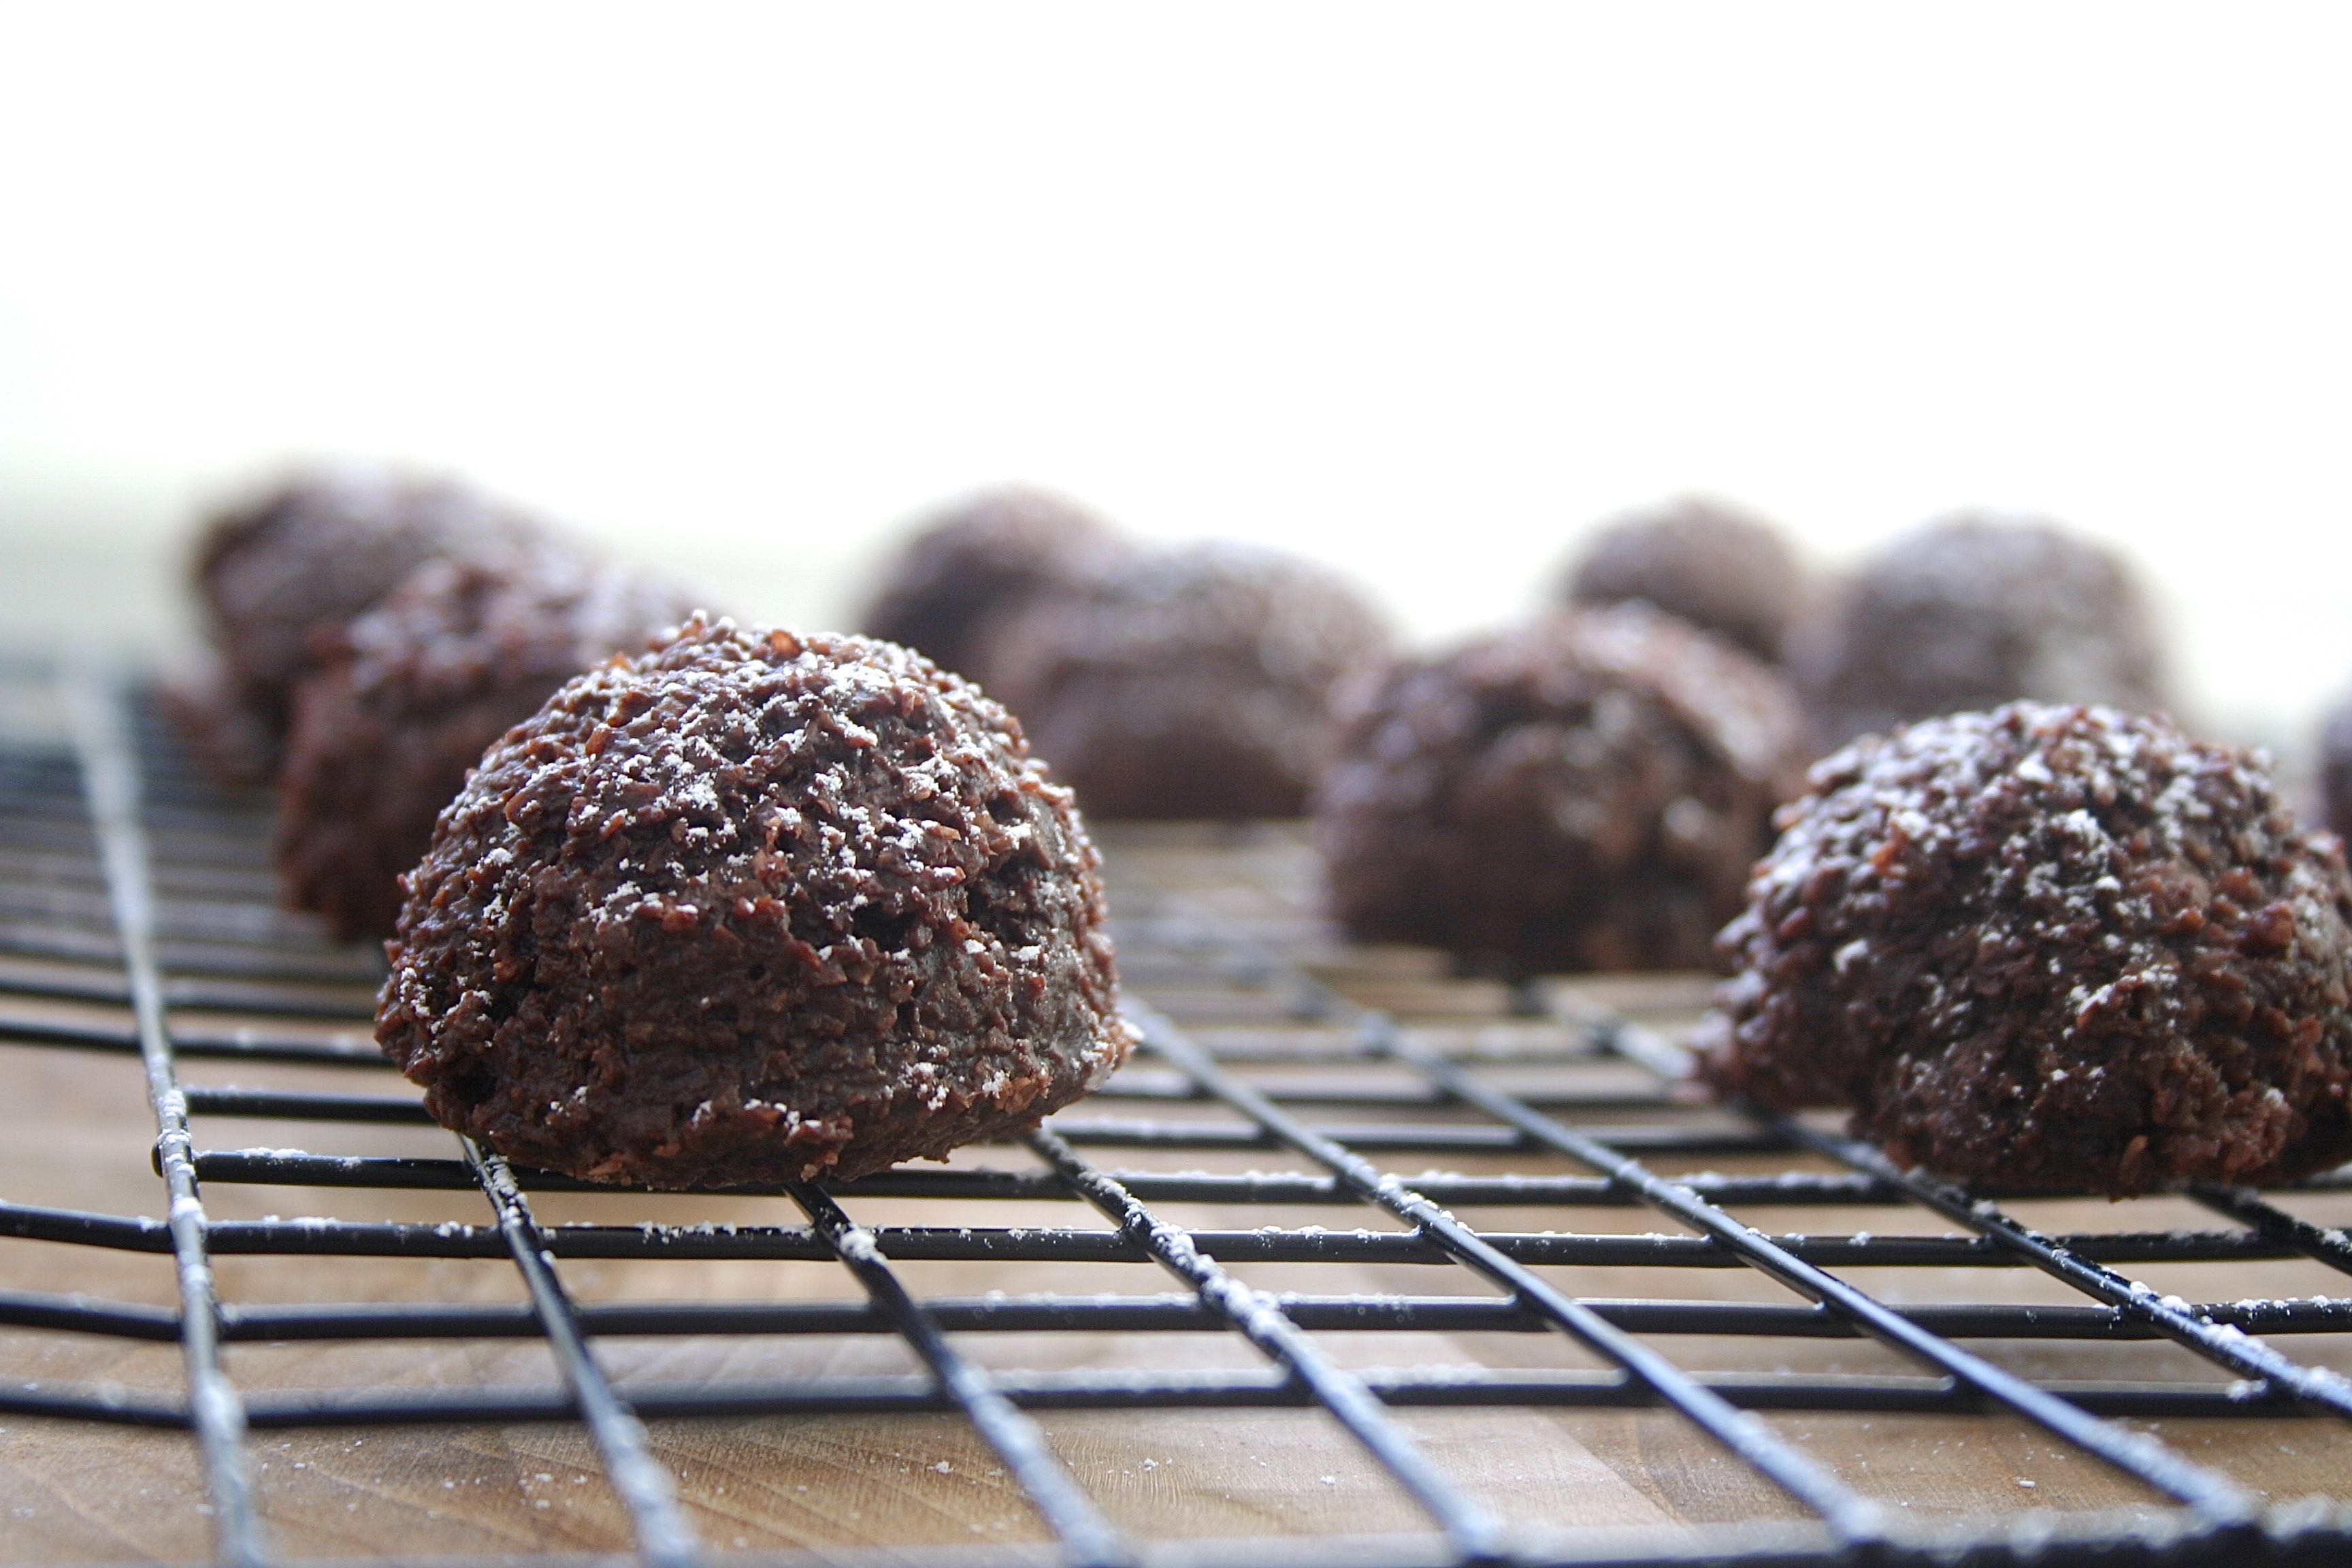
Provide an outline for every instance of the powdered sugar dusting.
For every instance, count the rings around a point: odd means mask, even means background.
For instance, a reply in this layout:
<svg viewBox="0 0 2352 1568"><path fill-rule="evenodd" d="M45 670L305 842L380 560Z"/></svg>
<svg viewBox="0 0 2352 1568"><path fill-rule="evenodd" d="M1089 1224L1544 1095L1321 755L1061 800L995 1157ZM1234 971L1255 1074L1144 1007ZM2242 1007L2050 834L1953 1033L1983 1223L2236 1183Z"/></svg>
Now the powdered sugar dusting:
<svg viewBox="0 0 2352 1568"><path fill-rule="evenodd" d="M2335 1164L2352 1151L2347 1086L2352 1079L2352 887L2333 838L2303 833L2278 798L2261 754L2190 742L2167 721L2105 710L2022 704L1925 722L1848 748L1814 767L1810 795L1781 812L1782 836L1751 883L1748 908L1720 939L1745 975L1724 992L1708 1032L1711 1070L1720 1082L1779 1105L1843 1101L1897 1153L1956 1174L2126 1191L2180 1174L2242 1181Z"/></svg>

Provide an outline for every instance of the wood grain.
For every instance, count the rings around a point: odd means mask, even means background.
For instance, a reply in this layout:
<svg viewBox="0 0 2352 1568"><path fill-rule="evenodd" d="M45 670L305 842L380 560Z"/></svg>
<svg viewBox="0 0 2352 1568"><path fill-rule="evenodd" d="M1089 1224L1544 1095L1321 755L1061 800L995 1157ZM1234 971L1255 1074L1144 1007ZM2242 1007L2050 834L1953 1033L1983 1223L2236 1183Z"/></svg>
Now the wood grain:
<svg viewBox="0 0 2352 1568"><path fill-rule="evenodd" d="M629 1545L625 1517L577 1426L257 1432L252 1442L264 1515L282 1552L342 1557L615 1551ZM655 1423L652 1436L701 1535L717 1547L847 1549L1043 1542L1042 1525L992 1457L957 1417L919 1415ZM1415 1533L1428 1521L1329 1420L1310 1410L1053 1415L1041 1418L1054 1449L1118 1523L1146 1538ZM1663 1412L1474 1409L1401 1411L1399 1419L1464 1486L1529 1529L1619 1532L1656 1543L1701 1526L1782 1527L1803 1518L1784 1498ZM1426 955L1332 948L1311 922L1311 861L1294 834L1153 828L1114 835L1110 868L1123 914L1214 921L1297 949L1342 988L1460 1046L1503 1046L1535 1030L1499 986L1450 978ZM201 1480L184 1435L16 1418L0 1423L0 1561L200 1559L209 1549ZM2011 1420L1802 1415L1770 1421L1864 1489L1917 1519L1983 1519L2025 1509L2147 1511L2152 1501L2134 1485ZM147 1163L152 1130L133 1058L0 1045L0 1190L15 1202L155 1215L162 1191ZM530 1340L231 1346L226 1366L246 1390L552 1384L549 1356ZM603 1340L597 1354L617 1384L916 1370L906 1348L886 1335ZM223 1293L236 1302L521 1300L505 1262L229 1258L219 1264ZM2289 1419L2164 1423L2163 1437L2270 1497L2352 1497L2352 1443L2339 1423ZM849 1277L828 1263L572 1261L560 1272L583 1300L856 1299ZM1226 1333L961 1335L961 1348L992 1371L1260 1366L1256 1352ZM172 1395L181 1385L176 1346L0 1330L0 1378ZM1591 1368L1594 1359L1558 1334L1325 1333L1318 1342L1348 1367ZM174 1295L165 1258L0 1241L0 1286L170 1306ZM488 1211L477 1194L214 1185L205 1194L215 1218L302 1215L482 1222ZM1908 1371L1890 1352L1860 1341L1660 1336L1658 1348L1695 1371L1832 1375ZM938 1262L902 1266L918 1293L1163 1291L1172 1283L1150 1266ZM2170 1345L1991 1342L1975 1348L2035 1378L2220 1380L2221 1374ZM1239 1263L1233 1271L1265 1289L1493 1295L1459 1267ZM197 1131L208 1149L294 1143L341 1152L449 1153L437 1130L204 1120ZM1572 1294L1789 1300L1760 1275L1737 1269L1556 1268L1549 1274ZM2064 1287L2024 1269L1870 1269L1852 1278L1893 1300L2072 1301ZM711 1219L798 1223L779 1199L542 1194L545 1220ZM2153 1268L2149 1283L2196 1299L2345 1293L2340 1277L2313 1263ZM2212 1228L2225 1223L2178 1198L2019 1205L2045 1229ZM860 1201L866 1223L1101 1224L1079 1204ZM1276 1000L1168 989L1150 997L1214 1039L1297 1027ZM1645 1233L1675 1228L1640 1208L1463 1208L1477 1226ZM1759 1208L1741 1216L1764 1228L1942 1234L1944 1224L1917 1210ZM188 1081L392 1091L402 1082L385 1073L188 1062ZM1171 1216L1205 1226L1394 1225L1369 1209L1167 1205ZM1591 994L1672 1026L1691 1016L1704 989L1686 976L1593 982ZM1244 1170L1296 1164L1278 1153L1116 1150L1104 1163L1136 1169ZM1462 1172L1572 1169L1556 1159L1515 1154L1445 1161ZM2296 1356L2352 1371L2352 1347L2335 1336L2293 1340ZM8 1002L10 1016L114 1016L105 1005ZM1030 1167L1023 1149L966 1150L960 1164ZM1807 1160L1739 1155L1708 1162L1721 1170L1781 1170ZM2352 1220L2352 1197L2295 1200L2315 1219ZM1118 1113L1225 1117L1220 1108L1154 1103Z"/></svg>

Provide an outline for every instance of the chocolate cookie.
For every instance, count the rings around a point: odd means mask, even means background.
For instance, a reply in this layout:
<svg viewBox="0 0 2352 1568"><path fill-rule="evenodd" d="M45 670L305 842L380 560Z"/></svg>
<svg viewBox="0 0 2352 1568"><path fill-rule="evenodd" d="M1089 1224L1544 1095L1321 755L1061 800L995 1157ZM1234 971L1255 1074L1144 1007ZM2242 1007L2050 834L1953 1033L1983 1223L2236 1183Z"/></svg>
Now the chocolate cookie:
<svg viewBox="0 0 2352 1568"><path fill-rule="evenodd" d="M795 635L697 620L649 654L575 678L495 745L438 822L426 858L409 877L376 1035L440 1121L524 1163L596 1181L677 1187L859 1174L1023 1130L1099 1084L1128 1053L1095 852L1064 789L1050 781L999 705L904 648L859 637Z"/></svg>
<svg viewBox="0 0 2352 1568"><path fill-rule="evenodd" d="M931 519L897 557L883 585L860 620L866 634L912 647L939 665L993 689L989 649L999 626L1034 602L1093 586L1120 564L1128 549L1098 519L1062 499L1037 490L1012 488L979 495Z"/></svg>
<svg viewBox="0 0 2352 1568"><path fill-rule="evenodd" d="M1019 716L1034 747L1076 791L1088 813L1107 818L1240 818L1298 816L1329 753L1328 694L1343 674L1382 658L1389 639L1384 623L1347 584L1312 563L1238 545L1213 544L1138 557L1090 592L1039 604L1005 628L994 662L997 693Z"/></svg>
<svg viewBox="0 0 2352 1568"><path fill-rule="evenodd" d="M290 721L295 684L321 662L320 638L380 600L415 567L433 557L509 549L536 534L534 524L449 482L351 469L307 473L211 519L200 544L195 569L213 640L221 651L236 697L268 737L282 737Z"/></svg>
<svg viewBox="0 0 2352 1568"><path fill-rule="evenodd" d="M2340 837L2352 844L2352 698L2348 698L2333 709L2326 720L2321 738L2320 781L2322 805L2328 826Z"/></svg>
<svg viewBox="0 0 2352 1568"><path fill-rule="evenodd" d="M340 937L390 935L401 906L398 877L425 856L436 817L492 741L530 716L565 680L616 652L641 650L650 634L684 620L700 600L692 591L631 568L598 563L566 549L545 547L467 562L436 559L417 568L379 605L340 629L340 657L299 684L279 787L278 863L287 902L320 912Z"/></svg>
<svg viewBox="0 0 2352 1568"><path fill-rule="evenodd" d="M178 738L197 772L216 789L237 790L268 787L275 778L281 762L282 738L271 732L242 698L220 661L206 653L163 679L155 689L158 708Z"/></svg>
<svg viewBox="0 0 2352 1568"><path fill-rule="evenodd" d="M1562 597L1572 603L1600 605L1639 599L1732 641L1767 662L1778 661L1803 592L1803 575L1793 549L1774 525L1739 508L1705 499L1684 498L1622 515L1596 534L1563 584Z"/></svg>
<svg viewBox="0 0 2352 1568"><path fill-rule="evenodd" d="M1849 1104L1856 1134L1879 1140L1896 1161L1967 1181L2127 1194L2177 1180L2269 1183L2331 1167L2351 1157L2352 884L2335 840L2300 829L2257 754L2189 740L2168 721L2103 709L2018 703L1867 738L1814 767L1811 794L1782 812L1783 832L1720 942L1737 970L1703 1036L1707 1078L1773 1108Z"/></svg>
<svg viewBox="0 0 2352 1568"><path fill-rule="evenodd" d="M1959 711L1981 711L2012 700L2100 703L2139 713L2164 708L2161 647L2153 616L2127 566L2115 553L2042 521L1989 515L1962 515L1927 525L1893 542L1858 574L1794 659L1815 717L1817 743L1826 749L1864 733L1883 733L1897 722Z"/></svg>
<svg viewBox="0 0 2352 1568"><path fill-rule="evenodd" d="M1762 663L1640 602L1561 613L1524 629L1476 642L1444 658L1406 663L1354 695L1344 714L1341 752L1317 797L1316 829L1326 857L1333 913L1359 938L1438 946L1473 969L1521 976L1546 972L1706 966L1715 930L1738 908L1749 868L1769 840L1771 809L1799 784L1804 760L1800 710L1783 681Z"/></svg>

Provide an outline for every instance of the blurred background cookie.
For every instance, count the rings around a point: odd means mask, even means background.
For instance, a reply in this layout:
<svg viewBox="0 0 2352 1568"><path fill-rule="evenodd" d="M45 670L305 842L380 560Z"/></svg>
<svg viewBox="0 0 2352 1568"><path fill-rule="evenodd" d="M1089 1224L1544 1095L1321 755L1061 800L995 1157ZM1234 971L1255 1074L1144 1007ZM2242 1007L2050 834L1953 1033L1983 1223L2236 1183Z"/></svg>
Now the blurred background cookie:
<svg viewBox="0 0 2352 1568"><path fill-rule="evenodd" d="M425 855L436 817L491 743L534 711L563 682L613 655L641 652L649 636L709 605L707 595L640 568L600 561L574 549L546 543L466 560L439 559L416 567L384 600L336 632L337 653L299 686L279 787L277 862L287 902L321 913L339 937L388 937L402 900L397 879Z"/></svg>
<svg viewBox="0 0 2352 1568"><path fill-rule="evenodd" d="M1796 790L1805 758L1801 711L1782 679L1757 659L1641 602L1569 611L1438 658L1410 659L1352 694L1343 714L1339 754L1317 797L1316 833L1326 858L1332 910L1354 937L1443 948L1468 967L1521 976L1557 971L1706 967L1715 930L1738 908L1750 865L1769 843L1772 807Z"/></svg>
<svg viewBox="0 0 2352 1568"><path fill-rule="evenodd" d="M980 493L931 516L890 561L881 585L857 619L865 634L906 646L986 687L994 684L991 648L1000 628L1034 603L1094 588L1120 565L1129 550L1107 524L1070 501L1034 487L1008 487Z"/></svg>
<svg viewBox="0 0 2352 1568"><path fill-rule="evenodd" d="M2130 566L2119 554L2040 518L1963 512L1930 522L1891 540L1853 573L1824 616L1804 627L1793 662L1812 714L1817 746L1824 752L1860 734L1884 732L1897 723L1956 711L1983 711L2012 700L2107 704L2130 712L2153 712L2168 706L2167 656L2156 617Z"/></svg>
<svg viewBox="0 0 2352 1568"><path fill-rule="evenodd" d="M1605 605L1636 598L1726 638L1769 663L1780 661L1792 620L1804 602L1805 579L1796 552L1778 525L1734 504L1708 498L1682 497L1618 515L1588 542L1561 584L1560 598L1570 604Z"/></svg>
<svg viewBox="0 0 2352 1568"><path fill-rule="evenodd" d="M1137 555L1087 593L1041 603L1005 626L991 662L996 693L1020 720L1034 749L1077 795L1082 810L1104 817L1232 819L1298 816L1330 754L1329 693L1341 678L1387 655L1391 635L1384 618L1343 578L1312 563L1239 544L1213 543Z"/></svg>
<svg viewBox="0 0 2352 1568"><path fill-rule="evenodd" d="M255 771L268 772L292 718L294 688L333 653L332 634L389 593L411 570L427 560L521 548L540 532L534 521L453 481L383 469L343 467L309 469L212 515L204 524L194 566L208 637L219 653L225 674L215 697L243 709L270 754L255 758Z"/></svg>

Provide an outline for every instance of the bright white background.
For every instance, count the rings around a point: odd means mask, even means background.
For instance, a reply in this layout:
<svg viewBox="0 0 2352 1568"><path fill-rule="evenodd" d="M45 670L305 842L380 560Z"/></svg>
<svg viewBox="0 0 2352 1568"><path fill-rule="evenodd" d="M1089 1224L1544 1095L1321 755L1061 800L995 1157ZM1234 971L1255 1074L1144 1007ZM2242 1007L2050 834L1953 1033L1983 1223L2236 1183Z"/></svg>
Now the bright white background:
<svg viewBox="0 0 2352 1568"><path fill-rule="evenodd" d="M1834 562L1929 512L1970 502L2044 510L2137 552L2177 619L2189 696L2214 727L2293 744L2352 671L2352 241L2347 12L2337 6L2005 5L604 7L601 6L23 6L0 13L0 545L13 634L72 621L144 647L181 635L172 552L197 500L266 464L310 451L399 456L447 467L646 553L670 553L759 616L837 625L893 527L939 497L1008 477L1052 482L1151 534L1243 534L1345 563L1424 638L1518 613L1596 515L1681 487L1746 498Z"/></svg>

